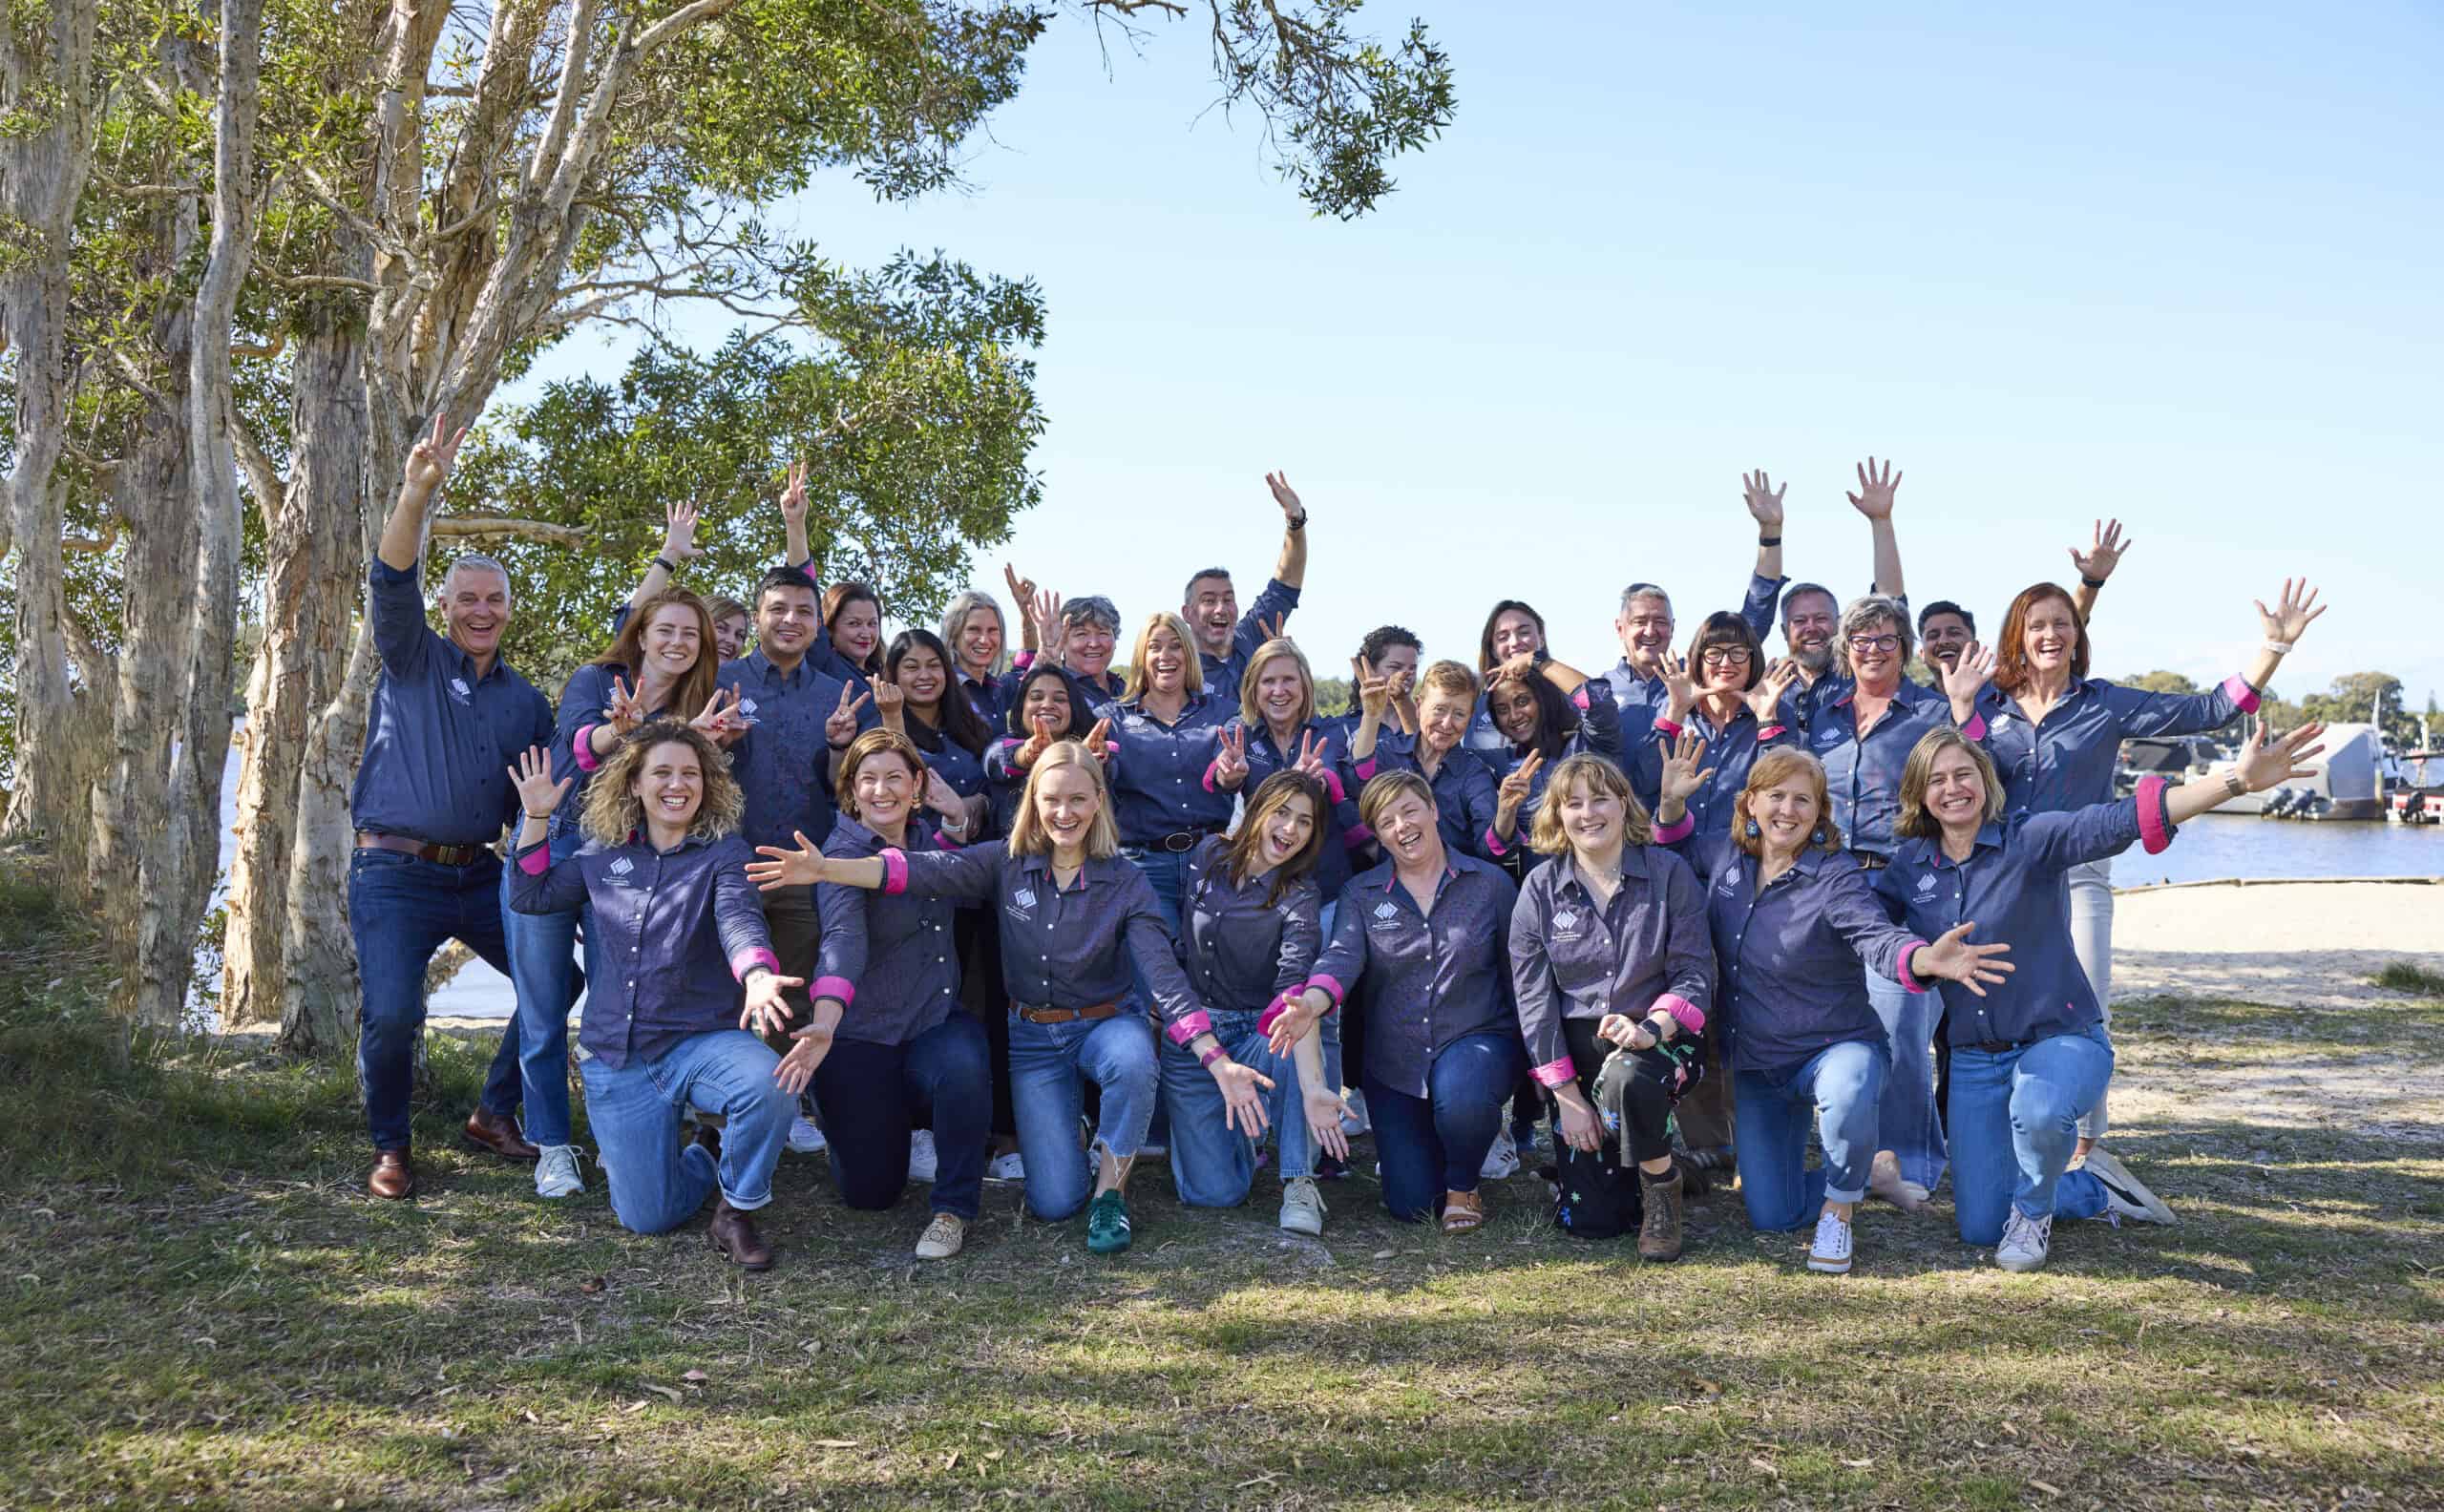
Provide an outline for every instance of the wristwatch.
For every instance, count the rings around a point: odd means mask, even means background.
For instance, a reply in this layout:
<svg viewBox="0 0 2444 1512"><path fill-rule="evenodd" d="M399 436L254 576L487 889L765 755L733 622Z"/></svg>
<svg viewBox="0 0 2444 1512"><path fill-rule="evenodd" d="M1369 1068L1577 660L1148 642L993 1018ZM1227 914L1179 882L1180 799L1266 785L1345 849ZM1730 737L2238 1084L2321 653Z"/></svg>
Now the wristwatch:
<svg viewBox="0 0 2444 1512"><path fill-rule="evenodd" d="M2224 783L2228 795L2234 797L2244 796L2249 790L2246 785L2236 771L2227 771L2224 775Z"/></svg>

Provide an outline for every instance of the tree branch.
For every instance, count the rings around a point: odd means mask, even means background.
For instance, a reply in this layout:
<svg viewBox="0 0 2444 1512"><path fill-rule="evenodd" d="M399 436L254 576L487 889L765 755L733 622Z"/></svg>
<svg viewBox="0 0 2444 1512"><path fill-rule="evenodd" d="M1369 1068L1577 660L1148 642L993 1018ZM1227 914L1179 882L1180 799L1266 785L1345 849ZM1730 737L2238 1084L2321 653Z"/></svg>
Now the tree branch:
<svg viewBox="0 0 2444 1512"><path fill-rule="evenodd" d="M430 536L435 538L503 537L573 547L591 545L594 537L581 528L534 519L479 515L442 515L430 521Z"/></svg>

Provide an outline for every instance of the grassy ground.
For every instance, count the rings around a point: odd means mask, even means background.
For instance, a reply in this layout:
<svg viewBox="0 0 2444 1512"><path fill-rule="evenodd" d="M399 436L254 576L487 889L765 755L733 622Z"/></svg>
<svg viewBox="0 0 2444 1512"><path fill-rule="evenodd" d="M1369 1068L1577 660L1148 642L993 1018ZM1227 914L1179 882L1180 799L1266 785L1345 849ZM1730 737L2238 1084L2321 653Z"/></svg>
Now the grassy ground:
<svg viewBox="0 0 2444 1512"><path fill-rule="evenodd" d="M1115 1262L1085 1256L1078 1228L1029 1224L1001 1186L959 1260L919 1270L907 1258L924 1211L850 1216L832 1200L819 1162L788 1157L768 1230L782 1259L762 1278L728 1270L696 1228L658 1239L622 1233L599 1193L546 1208L521 1170L450 1145L481 1070L473 1048L436 1045L434 1095L418 1116L425 1196L393 1206L362 1195L365 1152L348 1074L141 1046L124 1067L89 1027L96 959L34 888L0 892L0 1506L520 1507L1001 1505L1485 1508L1570 1501L1643 1507L2444 1506L2444 1121L2372 1134L2290 1117L2183 1113L2182 1068L2329 1055L2356 1077L2444 1060L2444 1000L2369 990L2369 1016L2330 1041L2250 1004L2154 999L2123 1013L2123 1075L2163 1096L2130 1099L2114 1144L2181 1209L2174 1229L2065 1225L2047 1270L2013 1278L1950 1239L1949 1208L1918 1220L1868 1208L1851 1277L1807 1275L1799 1236L1752 1236L1729 1193L1697 1206L1690 1258L1667 1269L1554 1235L1533 1179L1502 1184L1485 1231L1452 1241L1380 1218L1371 1182L1340 1183L1325 1241L1291 1240L1271 1228L1272 1183L1243 1213L1185 1212L1158 1169L1139 1178L1139 1249Z"/></svg>

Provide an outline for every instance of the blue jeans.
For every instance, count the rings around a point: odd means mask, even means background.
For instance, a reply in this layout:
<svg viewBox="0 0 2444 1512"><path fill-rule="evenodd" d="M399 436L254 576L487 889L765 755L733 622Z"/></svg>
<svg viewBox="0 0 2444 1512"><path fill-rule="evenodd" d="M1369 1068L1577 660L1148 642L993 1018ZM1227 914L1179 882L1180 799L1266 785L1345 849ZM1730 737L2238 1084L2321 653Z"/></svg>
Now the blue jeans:
<svg viewBox="0 0 2444 1512"><path fill-rule="evenodd" d="M1781 1082L1746 1069L1733 1073L1732 1089L1738 1142L1739 1187L1753 1229L1788 1232L1812 1227L1824 1202L1855 1203L1864 1196L1878 1141L1878 1112L1888 1059L1879 1046L1853 1040L1826 1046ZM1811 1123L1821 1137L1825 1156L1820 1169L1803 1168Z"/></svg>
<svg viewBox="0 0 2444 1512"><path fill-rule="evenodd" d="M796 1099L784 1092L772 1077L780 1057L752 1033L726 1028L690 1036L651 1060L632 1059L616 1071L589 1055L580 1060L590 1123L616 1218L632 1231L659 1234L691 1218L717 1186L733 1209L756 1210L771 1201L771 1179L796 1107ZM725 1118L718 1168L701 1144L679 1143L679 1117L689 1107Z"/></svg>
<svg viewBox="0 0 2444 1512"><path fill-rule="evenodd" d="M1196 1207L1232 1207L1245 1201L1253 1185L1255 1144L1247 1134L1225 1126L1225 1104L1218 1084L1190 1050L1165 1040L1160 1072L1164 1101L1171 1109L1170 1167L1176 1192L1184 1204ZM1257 1031L1257 1012L1211 1011L1213 1032L1233 1059L1274 1080L1274 1091L1265 1095L1267 1118L1278 1140L1283 1181L1314 1174L1316 1147L1306 1121L1295 1059L1272 1053L1266 1036Z"/></svg>
<svg viewBox="0 0 2444 1512"><path fill-rule="evenodd" d="M523 914L508 908L509 869L502 869L502 904L512 979L516 995L516 1020L523 1095L522 1133L529 1142L542 1146L571 1143L571 1119L567 1056L567 1018L582 989L575 956L579 920L587 920L584 978L592 981L598 976L597 956L588 908L552 914ZM551 839L549 858L558 865L581 848L584 836L573 829Z"/></svg>
<svg viewBox="0 0 2444 1512"><path fill-rule="evenodd" d="M349 927L358 960L362 991L358 1063L371 1142L378 1150L410 1145L413 1055L425 1019L425 975L433 954L449 939L457 937L488 964L506 974L511 969L502 918L499 861L487 852L466 867L446 867L394 851L360 848L351 854L348 880ZM488 1111L505 1118L515 1113L519 1102L518 1034L515 1019L505 1028L489 1070L479 1103Z"/></svg>
<svg viewBox="0 0 2444 1512"><path fill-rule="evenodd" d="M837 1040L815 1073L812 1089L829 1144L831 1170L843 1201L850 1208L879 1211L896 1204L907 1183L911 1131L920 1120L930 1120L938 1163L931 1193L931 1209L972 1221L978 1217L992 1106L989 1040L981 1023L961 1009L941 1023L898 1045Z"/></svg>
<svg viewBox="0 0 2444 1512"><path fill-rule="evenodd" d="M1364 1092L1382 1171L1382 1201L1395 1218L1409 1222L1439 1216L1444 1192L1473 1192L1480 1180L1481 1168L1500 1128L1504 1102L1525 1068L1526 1055L1516 1033L1483 1032L1461 1037L1438 1054L1428 1073L1428 1097L1414 1097L1394 1090L1370 1076L1365 1079Z"/></svg>
<svg viewBox="0 0 2444 1512"><path fill-rule="evenodd" d="M1939 990L1911 995L1896 981L1866 972L1868 998L1888 1038L1890 1063L1881 1096L1877 1123L1882 1148L1894 1151L1903 1178L1932 1191L1940 1185L1948 1165L1945 1130L1935 1111L1932 1037L1944 1008Z"/></svg>
<svg viewBox="0 0 2444 1512"><path fill-rule="evenodd" d="M2103 1185L2085 1170L2065 1171L2075 1145L2077 1122L2095 1103L2109 1082L2115 1056L2101 1023L1997 1055L1953 1045L1949 1124L1954 1156L1954 1207L1962 1240L1981 1247L2000 1241L2010 1206L2032 1217L2087 1218L2107 1208Z"/></svg>
<svg viewBox="0 0 2444 1512"><path fill-rule="evenodd" d="M1035 1216L1049 1221L1064 1220L1085 1207L1091 1188L1091 1173L1078 1146L1085 1081L1092 1080L1101 1089L1095 1145L1124 1159L1133 1157L1143 1144L1157 1099L1158 1064L1152 1032L1144 1017L1125 1010L1118 1017L1043 1025L1010 1016L1010 1062L1014 1117L1023 1164L1025 1201Z"/></svg>

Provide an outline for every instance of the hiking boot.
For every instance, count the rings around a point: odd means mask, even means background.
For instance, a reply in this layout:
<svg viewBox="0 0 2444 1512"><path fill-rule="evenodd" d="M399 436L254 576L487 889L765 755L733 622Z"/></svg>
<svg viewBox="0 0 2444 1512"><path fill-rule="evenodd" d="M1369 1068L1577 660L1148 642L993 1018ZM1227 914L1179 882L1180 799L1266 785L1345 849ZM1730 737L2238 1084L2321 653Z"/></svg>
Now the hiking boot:
<svg viewBox="0 0 2444 1512"><path fill-rule="evenodd" d="M2107 1194L2107 1214L2116 1220L2166 1225L2177 1223L2175 1212L2132 1173L2109 1151L2100 1144L2092 1148L2083 1168L2096 1177Z"/></svg>
<svg viewBox="0 0 2444 1512"><path fill-rule="evenodd" d="M1642 1172L1643 1217L1637 1243L1638 1252L1644 1260L1662 1262L1676 1260L1682 1252L1684 1225L1682 1178L1676 1165L1665 1175L1659 1177Z"/></svg>
<svg viewBox="0 0 2444 1512"><path fill-rule="evenodd" d="M1312 1177L1297 1177L1284 1181L1278 1226L1282 1230L1312 1236L1320 1235L1323 1230L1326 1206Z"/></svg>
<svg viewBox="0 0 2444 1512"><path fill-rule="evenodd" d="M2050 1231L2054 1220L2051 1214L2041 1219L2031 1219L2014 1205L2010 1208L2003 1238L1995 1250L1996 1265L2007 1271L2023 1272L2036 1269L2044 1264L2050 1254Z"/></svg>
<svg viewBox="0 0 2444 1512"><path fill-rule="evenodd" d="M1118 1189L1102 1192L1094 1198L1088 1209L1087 1249L1093 1254L1115 1254L1129 1249L1132 1240L1130 1220L1125 1197Z"/></svg>
<svg viewBox="0 0 2444 1512"><path fill-rule="evenodd" d="M964 1221L955 1214L937 1211L915 1248L915 1257L921 1260L940 1260L952 1257L959 1253L963 1246Z"/></svg>

